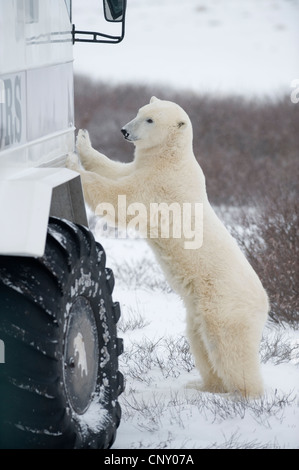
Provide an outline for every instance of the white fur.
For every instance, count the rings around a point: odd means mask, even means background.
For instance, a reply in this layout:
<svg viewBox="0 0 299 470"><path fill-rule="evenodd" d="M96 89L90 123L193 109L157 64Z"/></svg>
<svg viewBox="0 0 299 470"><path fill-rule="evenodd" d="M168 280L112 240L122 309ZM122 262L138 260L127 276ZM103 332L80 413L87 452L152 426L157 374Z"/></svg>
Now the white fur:
<svg viewBox="0 0 299 470"><path fill-rule="evenodd" d="M96 213L99 203L104 201L113 204L117 212L118 195L126 195L128 204L141 201L148 209L151 202L164 202L168 204L175 202L203 203L203 244L199 249L193 250L184 249L184 240L180 238L147 238L171 285L184 301L187 313L187 332L193 356L203 382L191 385L201 390L212 392L238 392L245 396L260 396L263 392L263 384L260 372L259 346L269 307L267 295L257 275L231 236L216 215L207 198L204 175L193 154L192 141L192 126L188 115L177 104L152 97L149 104L140 109L136 118L125 126L126 137L136 145L134 162L125 164L112 161L92 148L87 131L79 130L77 147L81 162L86 171L82 171L76 162L69 160L69 166L81 173L86 201Z"/></svg>

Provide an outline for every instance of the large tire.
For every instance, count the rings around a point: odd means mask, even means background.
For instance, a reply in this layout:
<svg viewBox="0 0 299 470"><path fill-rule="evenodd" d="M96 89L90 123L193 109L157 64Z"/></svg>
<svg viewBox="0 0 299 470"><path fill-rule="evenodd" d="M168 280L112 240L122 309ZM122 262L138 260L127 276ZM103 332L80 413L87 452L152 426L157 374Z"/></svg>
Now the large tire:
<svg viewBox="0 0 299 470"><path fill-rule="evenodd" d="M50 218L45 254L42 258L14 257L0 256L0 336L5 348L5 363L0 365L0 448L109 448L114 441L121 414L118 397L123 390L123 376L118 370L118 357L122 350L122 339L117 339L116 324L120 315L119 303L113 303L111 295L114 285L113 272L105 267L105 254L103 248L96 242L88 229L59 219Z"/></svg>

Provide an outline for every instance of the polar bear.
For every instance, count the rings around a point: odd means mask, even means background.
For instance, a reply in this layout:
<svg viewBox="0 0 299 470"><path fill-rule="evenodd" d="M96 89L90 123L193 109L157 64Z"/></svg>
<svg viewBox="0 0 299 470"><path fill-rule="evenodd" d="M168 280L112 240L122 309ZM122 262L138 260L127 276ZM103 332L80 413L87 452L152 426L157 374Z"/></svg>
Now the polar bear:
<svg viewBox="0 0 299 470"><path fill-rule="evenodd" d="M269 309L268 298L259 278L233 239L215 213L208 200L204 175L194 155L192 146L193 134L191 121L185 111L175 103L152 97L150 103L141 108L135 118L123 127L122 132L126 140L133 143L135 147L134 160L130 163L115 162L93 149L87 131L80 130L77 139L77 150L84 169L80 167L74 156L69 158L68 167L80 172L86 201L96 213L102 201L112 204L117 215L118 195L125 195L128 204L141 203L148 209L151 203L202 204L201 228L203 236L202 243L194 249L187 249L183 237L167 237L157 236L147 238L170 284L183 300L186 310L187 334L194 359L202 380L191 384L191 388L214 393L239 393L245 397L257 397L263 395L263 382L260 369L259 348L263 329ZM154 223L162 223L162 218L157 217Z"/></svg>

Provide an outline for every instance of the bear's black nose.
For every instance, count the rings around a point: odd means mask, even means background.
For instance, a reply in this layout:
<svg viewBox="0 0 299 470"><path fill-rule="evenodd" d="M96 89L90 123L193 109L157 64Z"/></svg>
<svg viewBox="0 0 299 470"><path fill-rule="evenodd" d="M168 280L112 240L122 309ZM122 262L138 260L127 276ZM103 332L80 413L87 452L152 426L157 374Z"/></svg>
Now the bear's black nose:
<svg viewBox="0 0 299 470"><path fill-rule="evenodd" d="M129 135L129 134L124 127L123 129L122 127L121 131L125 138L127 139Z"/></svg>

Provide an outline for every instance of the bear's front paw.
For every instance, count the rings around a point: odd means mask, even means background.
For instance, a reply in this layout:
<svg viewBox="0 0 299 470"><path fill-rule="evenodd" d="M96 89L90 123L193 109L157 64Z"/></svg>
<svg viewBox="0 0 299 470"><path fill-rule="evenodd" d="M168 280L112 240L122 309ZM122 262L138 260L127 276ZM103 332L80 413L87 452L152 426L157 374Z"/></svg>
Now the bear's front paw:
<svg viewBox="0 0 299 470"><path fill-rule="evenodd" d="M91 143L88 131L84 129L80 129L78 133L77 140L77 149L80 155L84 155L84 154L87 150L91 148Z"/></svg>
<svg viewBox="0 0 299 470"><path fill-rule="evenodd" d="M72 154L68 154L66 161L66 168L67 168L74 171L80 172L81 170L81 168L79 163L78 156L74 153L70 153Z"/></svg>

